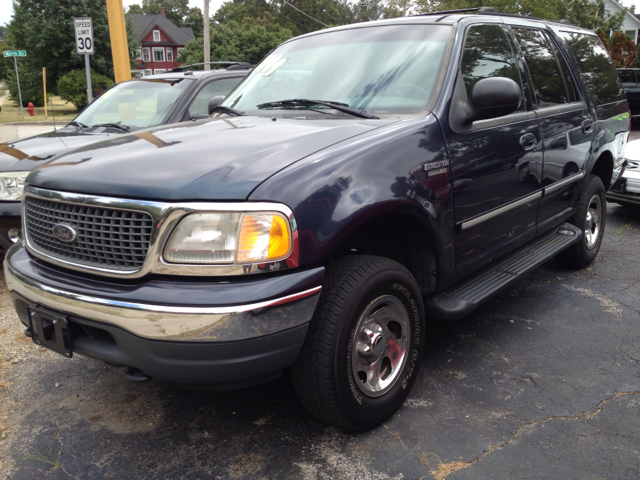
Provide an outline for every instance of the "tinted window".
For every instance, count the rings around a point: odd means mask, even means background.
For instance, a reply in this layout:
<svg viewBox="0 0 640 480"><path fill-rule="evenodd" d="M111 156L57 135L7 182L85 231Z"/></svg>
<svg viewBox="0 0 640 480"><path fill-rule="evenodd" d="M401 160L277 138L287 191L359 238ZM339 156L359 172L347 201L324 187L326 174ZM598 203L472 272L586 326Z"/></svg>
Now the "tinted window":
<svg viewBox="0 0 640 480"><path fill-rule="evenodd" d="M189 113L192 117L197 114L208 114L208 104L211 98L217 96L226 96L242 79L241 77L216 80L207 84L199 91L189 107Z"/></svg>
<svg viewBox="0 0 640 480"><path fill-rule="evenodd" d="M545 31L545 36L554 53L559 64L562 73L565 86L570 102L578 100L579 96L569 69L565 59L562 54L559 50L557 45L553 40L549 38L549 36Z"/></svg>
<svg viewBox="0 0 640 480"><path fill-rule="evenodd" d="M478 25L469 28L465 42L461 70L467 92L469 96L473 87L479 80L489 77L506 77L511 79L521 86L514 53L511 45L503 28L498 25Z"/></svg>
<svg viewBox="0 0 640 480"><path fill-rule="evenodd" d="M544 36L541 31L528 29L513 29L514 33L519 43L524 55L530 73L538 107L544 107L568 103L568 99L563 80L556 58L547 40Z"/></svg>
<svg viewBox="0 0 640 480"><path fill-rule="evenodd" d="M619 75L623 86L627 86L634 87L636 83L635 72L630 70L618 70Z"/></svg>
<svg viewBox="0 0 640 480"><path fill-rule="evenodd" d="M597 36L566 32L559 32L560 36L564 39L570 51L576 59L580 67L583 79L596 104L604 104L626 99L620 85L618 75L607 52Z"/></svg>

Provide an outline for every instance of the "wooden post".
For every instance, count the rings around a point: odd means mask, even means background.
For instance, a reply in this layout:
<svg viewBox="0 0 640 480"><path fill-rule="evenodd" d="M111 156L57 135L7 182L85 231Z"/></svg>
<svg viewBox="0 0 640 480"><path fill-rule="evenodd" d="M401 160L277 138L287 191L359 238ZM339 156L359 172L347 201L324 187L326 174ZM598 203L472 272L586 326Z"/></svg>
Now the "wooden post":
<svg viewBox="0 0 640 480"><path fill-rule="evenodd" d="M131 69L130 65L124 12L122 0L106 0L112 54L116 83L131 79Z"/></svg>
<svg viewBox="0 0 640 480"><path fill-rule="evenodd" d="M46 120L47 118L47 102L46 83L46 69L47 68L43 67L43 80L44 100L44 114Z"/></svg>

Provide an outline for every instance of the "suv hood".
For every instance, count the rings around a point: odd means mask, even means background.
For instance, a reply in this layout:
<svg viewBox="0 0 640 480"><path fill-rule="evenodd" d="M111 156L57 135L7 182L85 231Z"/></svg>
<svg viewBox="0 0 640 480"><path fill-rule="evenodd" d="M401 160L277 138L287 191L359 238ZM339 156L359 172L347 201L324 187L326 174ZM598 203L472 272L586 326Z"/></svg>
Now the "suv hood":
<svg viewBox="0 0 640 480"><path fill-rule="evenodd" d="M69 127L65 132L60 130L6 143L0 144L0 171L30 171L42 164L56 155L107 138L110 134L100 133L87 133L78 131Z"/></svg>
<svg viewBox="0 0 640 480"><path fill-rule="evenodd" d="M247 198L253 189L276 172L301 159L324 148L396 120L380 120L368 121L337 119L302 120L258 117L225 117L221 119L183 123L154 128L146 131L123 135L63 154L31 173L27 180L28 184L50 189L107 196L167 201L196 200L239 200Z"/></svg>

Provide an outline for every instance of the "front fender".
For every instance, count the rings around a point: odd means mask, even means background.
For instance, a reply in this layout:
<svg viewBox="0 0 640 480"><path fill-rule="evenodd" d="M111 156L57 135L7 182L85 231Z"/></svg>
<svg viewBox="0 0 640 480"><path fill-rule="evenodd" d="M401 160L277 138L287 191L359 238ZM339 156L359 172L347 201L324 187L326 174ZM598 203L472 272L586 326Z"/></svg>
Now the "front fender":
<svg viewBox="0 0 640 480"><path fill-rule="evenodd" d="M294 211L300 237L300 266L324 264L338 251L345 240L361 226L383 216L398 213L409 213L416 216L416 221L425 222L431 232L440 275L447 277L454 273L453 238L453 207L450 172L444 140L440 126L433 115L421 118L401 121L345 141L310 156L281 171L267 180L254 190L248 199L255 201L269 200L284 203Z"/></svg>

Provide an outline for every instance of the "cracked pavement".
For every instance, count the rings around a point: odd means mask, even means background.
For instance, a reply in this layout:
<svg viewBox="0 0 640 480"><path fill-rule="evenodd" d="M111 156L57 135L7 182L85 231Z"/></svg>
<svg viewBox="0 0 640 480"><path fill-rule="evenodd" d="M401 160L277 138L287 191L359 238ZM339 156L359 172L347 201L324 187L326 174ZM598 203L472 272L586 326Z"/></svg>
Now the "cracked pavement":
<svg viewBox="0 0 640 480"><path fill-rule="evenodd" d="M191 392L158 381L135 385L124 380L124 371L78 355L69 360L35 346L21 335L22 329L9 304L6 290L0 291L0 332L12 341L1 351L6 387L0 389L0 422L5 427L0 440L0 479L160 479L374 479L638 479L640 470L640 212L610 204L607 227L601 253L590 268L576 271L549 261L461 321L439 325L431 335L419 377L404 407L382 426L365 434L351 435L315 421L298 402L291 382L286 377L262 386L234 392Z"/></svg>

